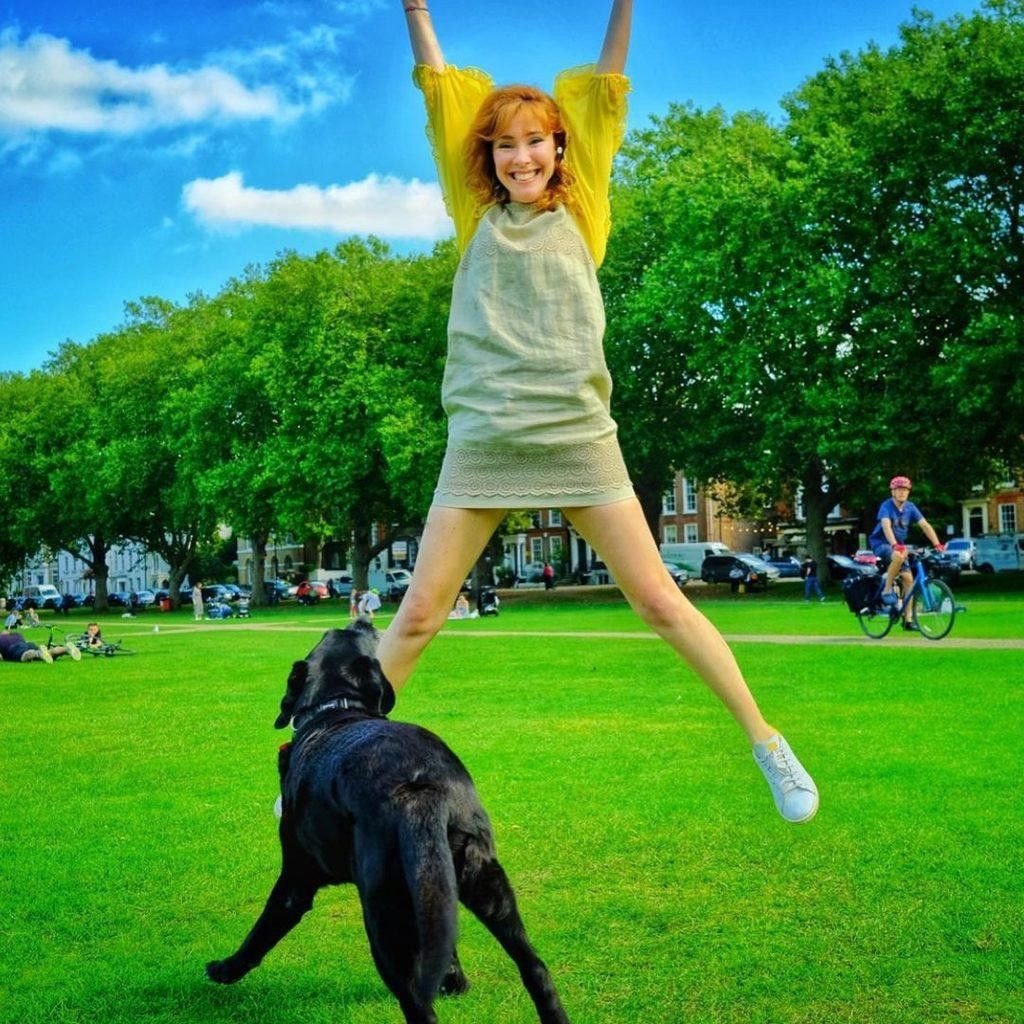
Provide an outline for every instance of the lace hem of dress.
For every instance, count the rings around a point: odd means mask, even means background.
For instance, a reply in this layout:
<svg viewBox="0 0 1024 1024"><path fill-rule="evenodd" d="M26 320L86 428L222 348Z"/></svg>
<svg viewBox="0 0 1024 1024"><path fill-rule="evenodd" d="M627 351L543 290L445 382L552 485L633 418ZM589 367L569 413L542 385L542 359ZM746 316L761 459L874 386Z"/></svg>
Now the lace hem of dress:
<svg viewBox="0 0 1024 1024"><path fill-rule="evenodd" d="M632 493L632 485L616 439L579 444L520 447L450 445L446 452L436 491L451 498L563 501L567 499Z"/></svg>

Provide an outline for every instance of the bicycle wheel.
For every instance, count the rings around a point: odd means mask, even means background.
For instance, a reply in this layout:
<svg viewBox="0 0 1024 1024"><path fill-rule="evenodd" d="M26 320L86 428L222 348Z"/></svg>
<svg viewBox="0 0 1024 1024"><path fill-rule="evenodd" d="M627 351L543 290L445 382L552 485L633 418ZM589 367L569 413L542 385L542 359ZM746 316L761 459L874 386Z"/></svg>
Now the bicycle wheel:
<svg viewBox="0 0 1024 1024"><path fill-rule="evenodd" d="M933 640L939 640L946 636L952 628L956 617L956 606L953 592L944 581L937 579L927 579L923 591L918 595L914 603L913 619L923 637Z"/></svg>
<svg viewBox="0 0 1024 1024"><path fill-rule="evenodd" d="M880 639L884 637L890 632L895 620L889 609L885 607L870 607L857 613L858 623L865 634L872 639Z"/></svg>

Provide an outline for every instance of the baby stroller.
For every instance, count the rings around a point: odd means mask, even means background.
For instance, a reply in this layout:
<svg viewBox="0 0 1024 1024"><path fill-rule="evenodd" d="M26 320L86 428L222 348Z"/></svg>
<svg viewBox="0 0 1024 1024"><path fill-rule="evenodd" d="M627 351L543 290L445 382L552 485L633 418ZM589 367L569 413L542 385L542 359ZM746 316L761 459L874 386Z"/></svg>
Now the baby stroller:
<svg viewBox="0 0 1024 1024"><path fill-rule="evenodd" d="M480 589L477 598L477 609L480 616L493 615L497 616L499 612L500 600L494 588L490 587L484 587Z"/></svg>

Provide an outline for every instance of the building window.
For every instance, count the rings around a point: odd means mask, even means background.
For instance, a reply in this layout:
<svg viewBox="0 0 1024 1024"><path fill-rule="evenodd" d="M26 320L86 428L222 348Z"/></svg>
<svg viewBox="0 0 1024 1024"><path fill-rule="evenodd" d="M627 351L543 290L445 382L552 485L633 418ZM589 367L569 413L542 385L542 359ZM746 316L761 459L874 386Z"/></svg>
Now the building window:
<svg viewBox="0 0 1024 1024"><path fill-rule="evenodd" d="M684 525L684 537L686 543L696 543L699 541L697 525L692 523L688 523Z"/></svg>
<svg viewBox="0 0 1024 1024"><path fill-rule="evenodd" d="M563 519L561 511L556 509L549 510L549 525L552 527L561 527L563 524Z"/></svg>
<svg viewBox="0 0 1024 1024"><path fill-rule="evenodd" d="M531 522L533 528L541 528L541 514L539 510L536 510L529 513Z"/></svg>
<svg viewBox="0 0 1024 1024"><path fill-rule="evenodd" d="M531 551L532 561L539 564L543 564L543 538L534 536L531 540Z"/></svg>
<svg viewBox="0 0 1024 1024"><path fill-rule="evenodd" d="M676 524L668 524L663 527L663 543L677 543L677 528Z"/></svg>
<svg viewBox="0 0 1024 1024"><path fill-rule="evenodd" d="M1013 504L1002 504L998 506L999 529L1001 533L1017 533L1017 525L1016 506Z"/></svg>
<svg viewBox="0 0 1024 1024"><path fill-rule="evenodd" d="M986 522L985 509L981 506L973 506L968 509L968 537L977 537L982 536L985 532Z"/></svg>
<svg viewBox="0 0 1024 1024"><path fill-rule="evenodd" d="M683 497L684 513L693 514L697 513L697 488L690 479L683 478Z"/></svg>
<svg viewBox="0 0 1024 1024"><path fill-rule="evenodd" d="M551 562L556 563L562 561L563 542L561 537L550 537L548 541L549 547L549 558Z"/></svg>
<svg viewBox="0 0 1024 1024"><path fill-rule="evenodd" d="M662 503L662 513L668 515L673 515L676 511L676 496L674 488L664 493Z"/></svg>

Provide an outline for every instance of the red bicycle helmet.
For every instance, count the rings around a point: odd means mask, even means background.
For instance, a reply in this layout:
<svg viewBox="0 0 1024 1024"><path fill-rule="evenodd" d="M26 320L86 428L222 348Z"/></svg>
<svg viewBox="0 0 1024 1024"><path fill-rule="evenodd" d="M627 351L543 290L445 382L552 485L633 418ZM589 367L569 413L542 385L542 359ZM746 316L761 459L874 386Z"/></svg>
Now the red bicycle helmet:
<svg viewBox="0 0 1024 1024"><path fill-rule="evenodd" d="M904 487L910 489L912 485L911 481L908 477L901 475L897 475L891 479L889 486L890 490L899 487Z"/></svg>

